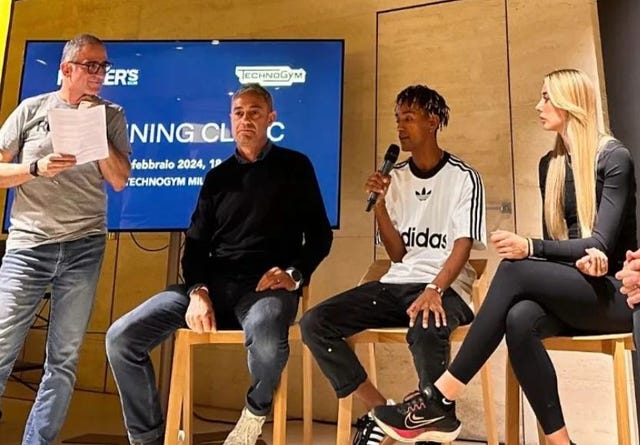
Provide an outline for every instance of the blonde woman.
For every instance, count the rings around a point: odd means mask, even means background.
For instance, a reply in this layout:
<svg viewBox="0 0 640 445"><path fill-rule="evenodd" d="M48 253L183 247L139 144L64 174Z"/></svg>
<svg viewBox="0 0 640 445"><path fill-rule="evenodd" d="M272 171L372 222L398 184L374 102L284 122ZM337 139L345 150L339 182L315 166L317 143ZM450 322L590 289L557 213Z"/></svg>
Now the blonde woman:
<svg viewBox="0 0 640 445"><path fill-rule="evenodd" d="M555 148L542 158L539 165L540 185L544 206L543 239L530 239L505 231L493 232L491 242L498 253L503 258L465 342L447 371L431 386L421 388L399 405L375 408L372 415L387 434L400 441L451 441L458 435L461 425L455 414L455 401L505 336L512 365L523 389L551 445L567 445L572 443L566 428L558 395L556 373L542 342L543 338L560 335L629 332L632 328L632 311L620 293L621 282L606 272L599 278L580 272L577 266L602 274L606 270L616 271L622 268L626 250L636 248L635 185L632 159L628 150L619 142L598 128L594 86L586 75L579 70L565 69L549 73L544 79L540 100L536 106L543 129L557 133Z"/></svg>

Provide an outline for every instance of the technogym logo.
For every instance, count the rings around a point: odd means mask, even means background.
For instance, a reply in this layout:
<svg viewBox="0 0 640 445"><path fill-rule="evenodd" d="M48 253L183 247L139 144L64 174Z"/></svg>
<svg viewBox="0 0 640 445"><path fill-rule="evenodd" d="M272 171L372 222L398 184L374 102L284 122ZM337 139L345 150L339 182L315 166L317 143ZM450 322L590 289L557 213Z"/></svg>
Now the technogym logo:
<svg viewBox="0 0 640 445"><path fill-rule="evenodd" d="M433 232L428 228L420 232L414 227L400 234L406 247L429 247L433 248L446 249L447 245L446 234L444 234Z"/></svg>
<svg viewBox="0 0 640 445"><path fill-rule="evenodd" d="M267 87L274 86L291 86L295 83L305 83L306 79L306 71L302 68L292 68L288 66L236 66L235 73L241 84L254 83L258 83L263 86Z"/></svg>

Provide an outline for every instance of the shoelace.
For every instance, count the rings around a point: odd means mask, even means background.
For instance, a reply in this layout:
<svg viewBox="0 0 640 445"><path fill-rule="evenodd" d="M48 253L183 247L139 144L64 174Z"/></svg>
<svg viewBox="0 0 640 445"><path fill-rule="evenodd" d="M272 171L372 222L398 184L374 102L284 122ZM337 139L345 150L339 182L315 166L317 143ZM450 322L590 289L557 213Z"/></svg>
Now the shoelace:
<svg viewBox="0 0 640 445"><path fill-rule="evenodd" d="M413 412L426 406L424 395L421 391L417 390L409 394L404 397L402 404L396 405L401 413L405 415L409 412Z"/></svg>
<svg viewBox="0 0 640 445"><path fill-rule="evenodd" d="M403 402L406 402L413 398L417 396L422 396L422 392L418 390L416 390L408 394L404 397Z"/></svg>

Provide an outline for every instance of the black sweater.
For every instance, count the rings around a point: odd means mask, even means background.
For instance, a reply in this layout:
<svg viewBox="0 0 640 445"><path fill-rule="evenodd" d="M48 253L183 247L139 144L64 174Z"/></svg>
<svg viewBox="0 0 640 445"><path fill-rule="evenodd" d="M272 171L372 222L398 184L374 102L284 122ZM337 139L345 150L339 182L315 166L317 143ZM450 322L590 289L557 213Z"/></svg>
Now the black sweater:
<svg viewBox="0 0 640 445"><path fill-rule="evenodd" d="M596 178L596 197L597 213L592 235L587 238L581 238L578 222L573 172L568 164L566 167L564 205L564 212L569 234L569 240L551 240L543 220L544 240L533 240L534 256L559 261L574 262L586 254L585 248L595 247L607 254L609 261L609 275L617 272L622 266L626 250L637 250L636 231L636 213L635 182L633 162L629 152L618 140L613 140L602 148L597 161ZM539 161L539 178L542 197L544 203L546 178L551 157L551 151Z"/></svg>
<svg viewBox="0 0 640 445"><path fill-rule="evenodd" d="M303 275L305 284L309 282L312 273L329 251L333 237L313 167L308 158L301 153L273 145L263 159L250 163L242 163L233 155L207 174L187 234L182 262L185 283L189 287L198 283L209 284L215 273L233 277L259 278L272 267L277 266L284 269L290 266L297 268Z"/></svg>

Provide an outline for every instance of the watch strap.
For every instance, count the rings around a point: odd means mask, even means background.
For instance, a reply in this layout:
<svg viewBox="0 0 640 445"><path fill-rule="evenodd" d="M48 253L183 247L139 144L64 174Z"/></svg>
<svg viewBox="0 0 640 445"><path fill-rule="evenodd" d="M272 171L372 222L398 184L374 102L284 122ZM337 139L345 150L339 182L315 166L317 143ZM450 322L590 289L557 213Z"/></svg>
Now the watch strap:
<svg viewBox="0 0 640 445"><path fill-rule="evenodd" d="M425 289L431 289L435 291L442 297L444 292L442 288L436 284L434 283L430 283L426 285Z"/></svg>
<svg viewBox="0 0 640 445"><path fill-rule="evenodd" d="M38 160L34 160L36 161L31 162L29 166L29 174L34 177L37 177L41 175L39 175L38 166Z"/></svg>

